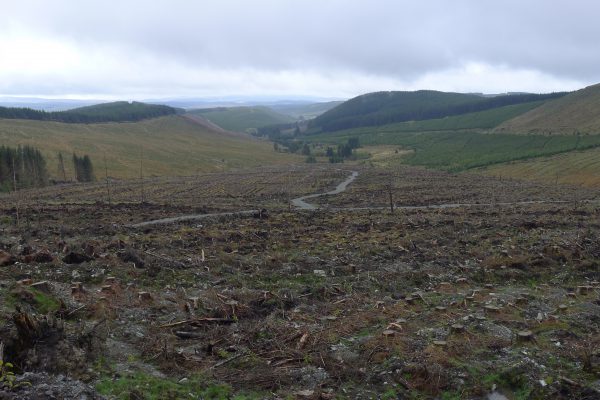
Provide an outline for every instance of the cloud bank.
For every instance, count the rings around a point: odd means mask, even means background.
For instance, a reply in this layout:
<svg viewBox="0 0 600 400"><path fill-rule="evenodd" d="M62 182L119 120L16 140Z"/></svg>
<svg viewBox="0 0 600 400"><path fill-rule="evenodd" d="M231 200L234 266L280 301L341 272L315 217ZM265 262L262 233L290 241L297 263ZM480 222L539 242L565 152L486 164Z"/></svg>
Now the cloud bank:
<svg viewBox="0 0 600 400"><path fill-rule="evenodd" d="M0 94L114 98L189 97L240 95L253 96L285 96L349 97L369 91L431 89L452 91L496 93L510 91L545 92L576 89L600 81L600 25L595 21L600 12L600 3L580 0L550 2L541 0L492 2L484 0L425 1L361 0L259 0L251 1L221 0L217 2L172 0L72 1L24 1L4 4L0 24Z"/></svg>

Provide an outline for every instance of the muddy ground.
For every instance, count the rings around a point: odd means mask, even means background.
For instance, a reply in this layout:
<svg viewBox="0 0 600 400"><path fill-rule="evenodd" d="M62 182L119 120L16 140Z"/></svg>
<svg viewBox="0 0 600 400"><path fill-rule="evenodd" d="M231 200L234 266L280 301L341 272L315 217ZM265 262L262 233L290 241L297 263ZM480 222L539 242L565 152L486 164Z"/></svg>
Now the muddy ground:
<svg viewBox="0 0 600 400"><path fill-rule="evenodd" d="M307 165L172 179L145 180L143 200L141 183L111 182L111 205L104 184L63 186L2 197L0 229L0 338L4 345L4 359L11 362L18 378L0 394L0 398L129 398L287 398L482 399L493 393L512 398L600 399L600 205L597 191L553 185L547 186L402 167L388 170ZM314 199L325 208L314 211L289 210L288 201L294 197L329 190L347 177L351 168L360 174L344 193ZM158 217L264 208L266 213L214 218L135 228L131 225ZM326 207L388 207L390 186L395 205L427 205L449 203L507 203L534 200L561 202L429 209L330 210Z"/></svg>

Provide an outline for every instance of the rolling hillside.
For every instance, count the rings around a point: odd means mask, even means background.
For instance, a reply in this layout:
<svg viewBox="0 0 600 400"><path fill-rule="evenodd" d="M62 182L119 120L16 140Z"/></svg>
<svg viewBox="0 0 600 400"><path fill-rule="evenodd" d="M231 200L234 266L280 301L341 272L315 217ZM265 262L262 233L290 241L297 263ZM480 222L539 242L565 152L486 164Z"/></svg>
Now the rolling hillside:
<svg viewBox="0 0 600 400"><path fill-rule="evenodd" d="M549 183L581 185L591 187L600 187L600 147L583 151L573 151L548 157L543 157L527 160L496 165L477 171L484 174L503 177L508 177L525 180L539 181Z"/></svg>
<svg viewBox="0 0 600 400"><path fill-rule="evenodd" d="M62 152L68 161L73 152L90 155L98 177L105 175L103 158L106 154L108 173L111 177L122 178L139 178L140 154L144 151L144 176L193 175L199 172L219 171L236 168L286 162L296 159L289 155L274 152L271 143L263 142L242 134L229 134L212 130L182 116L174 115L137 122L84 124L12 119L0 119L0 143L10 146L31 145L40 149L45 156L49 172L52 177L58 177L58 152ZM72 177L73 171L72 165L68 162L66 166L68 175Z"/></svg>
<svg viewBox="0 0 600 400"><path fill-rule="evenodd" d="M600 83L571 93L561 98L550 101L538 108L519 116L500 125L495 131L501 133L507 132L511 133L558 134L600 134Z"/></svg>
<svg viewBox="0 0 600 400"><path fill-rule="evenodd" d="M20 108L0 107L0 118L63 122L68 123L88 123L111 122L131 122L168 115L172 115L177 113L177 109L163 105L156 105L137 102L132 102L121 101L117 102L105 103L77 108L66 111L49 112L24 108Z"/></svg>
<svg viewBox="0 0 600 400"><path fill-rule="evenodd" d="M565 93L556 93L543 95L529 94L517 94L488 97L472 94L452 93L424 90L412 92L381 92L366 94L349 100L314 119L310 125L312 133L322 131L327 132L360 127L385 125L400 122L428 120L482 111L510 105L541 101L561 97Z"/></svg>
<svg viewBox="0 0 600 400"><path fill-rule="evenodd" d="M295 119L287 115L281 114L269 108L260 106L252 107L223 107L193 110L189 110L187 114L200 116L204 118L226 130L240 132L244 132L249 129L262 127L263 126L293 122Z"/></svg>

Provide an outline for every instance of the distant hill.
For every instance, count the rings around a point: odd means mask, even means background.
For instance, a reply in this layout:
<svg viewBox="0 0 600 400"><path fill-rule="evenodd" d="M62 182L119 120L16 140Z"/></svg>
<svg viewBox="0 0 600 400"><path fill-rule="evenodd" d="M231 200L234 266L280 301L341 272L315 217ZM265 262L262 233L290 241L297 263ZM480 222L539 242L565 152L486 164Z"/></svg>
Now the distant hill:
<svg viewBox="0 0 600 400"><path fill-rule="evenodd" d="M64 111L59 111L49 112L27 108L4 107L0 107L0 118L11 119L22 119L44 121L50 121L70 123L89 123L112 122L133 122L151 118L176 114L178 110L170 106L149 104L138 102L132 102L120 101L87 106Z"/></svg>
<svg viewBox="0 0 600 400"><path fill-rule="evenodd" d="M273 104L268 107L282 114L288 115L296 119L312 119L343 103L343 101L329 101L331 102L308 103Z"/></svg>
<svg viewBox="0 0 600 400"><path fill-rule="evenodd" d="M411 92L379 92L362 95L349 100L317 117L310 124L311 131L316 132L322 131L326 132L368 126L378 126L400 122L426 120L477 112L505 106L552 99L564 96L567 93L537 94L514 94L491 97L485 97L475 94L450 93L426 90Z"/></svg>
<svg viewBox="0 0 600 400"><path fill-rule="evenodd" d="M550 101L539 107L505 122L494 130L499 133L515 133L556 134L600 134L600 83L571 93L563 97Z"/></svg>
<svg viewBox="0 0 600 400"><path fill-rule="evenodd" d="M287 154L275 152L271 143L256 139L248 135L214 130L180 115L171 115L135 122L85 124L13 119L0 119L0 143L7 146L29 145L40 149L45 158L50 176L62 179L58 173L58 153L61 152L65 160L70 160L74 151L79 155L89 154L99 178L104 176L104 156L106 156L107 167L109 176L117 178L139 178L140 156L143 149L144 159L144 176L153 176L193 175L199 172L210 172L293 161L298 161L297 157ZM66 162L67 176L73 177L72 163Z"/></svg>
<svg viewBox="0 0 600 400"><path fill-rule="evenodd" d="M293 122L295 120L293 117L279 113L267 107L261 106L256 106L248 107L244 106L242 107L223 107L189 110L186 114L199 116L205 118L211 122L226 130L240 132L244 132L249 129L263 127L263 126Z"/></svg>

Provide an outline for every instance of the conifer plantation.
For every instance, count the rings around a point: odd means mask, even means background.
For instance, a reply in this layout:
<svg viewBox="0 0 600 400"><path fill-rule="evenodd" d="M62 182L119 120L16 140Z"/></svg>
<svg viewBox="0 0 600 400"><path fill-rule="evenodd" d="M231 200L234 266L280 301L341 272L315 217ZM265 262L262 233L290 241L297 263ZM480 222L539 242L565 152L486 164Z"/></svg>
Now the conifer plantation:
<svg viewBox="0 0 600 400"><path fill-rule="evenodd" d="M23 188L37 187L44 186L48 183L48 177L45 160L38 149L30 146L20 146L15 148L0 146L0 190L5 191L14 191Z"/></svg>

